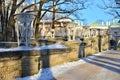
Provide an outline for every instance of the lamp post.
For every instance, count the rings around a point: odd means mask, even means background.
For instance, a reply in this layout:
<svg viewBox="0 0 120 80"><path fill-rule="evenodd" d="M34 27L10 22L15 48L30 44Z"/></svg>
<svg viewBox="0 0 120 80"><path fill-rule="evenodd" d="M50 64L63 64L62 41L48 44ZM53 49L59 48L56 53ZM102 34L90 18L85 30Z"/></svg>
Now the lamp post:
<svg viewBox="0 0 120 80"><path fill-rule="evenodd" d="M82 58L86 56L85 53L85 49L86 43L84 42L84 38L82 38L81 41L82 41L80 45L79 46L78 54L78 58Z"/></svg>
<svg viewBox="0 0 120 80"><path fill-rule="evenodd" d="M107 24L108 28L108 49L110 49L110 42L111 30L111 24L108 20Z"/></svg>
<svg viewBox="0 0 120 80"><path fill-rule="evenodd" d="M35 17L35 15L30 13L21 13L17 14L14 14L14 15L17 25L15 26L17 35L18 47L22 41L24 43L25 41L25 46L28 46L30 41L31 33L32 29L31 28L31 24L33 20Z"/></svg>
<svg viewBox="0 0 120 80"><path fill-rule="evenodd" d="M101 40L100 29L96 29L98 30L98 47L100 53L101 51Z"/></svg>
<svg viewBox="0 0 120 80"><path fill-rule="evenodd" d="M110 26L108 26L108 32L107 30L108 38L108 49L110 49Z"/></svg>
<svg viewBox="0 0 120 80"><path fill-rule="evenodd" d="M113 32L115 33L115 40L117 43L117 32Z"/></svg>
<svg viewBox="0 0 120 80"><path fill-rule="evenodd" d="M115 44L114 42L115 46L115 51L117 47L117 32L113 32L115 33Z"/></svg>
<svg viewBox="0 0 120 80"><path fill-rule="evenodd" d="M92 52L92 39L91 32L91 28L90 30L90 34L91 46L91 54Z"/></svg>

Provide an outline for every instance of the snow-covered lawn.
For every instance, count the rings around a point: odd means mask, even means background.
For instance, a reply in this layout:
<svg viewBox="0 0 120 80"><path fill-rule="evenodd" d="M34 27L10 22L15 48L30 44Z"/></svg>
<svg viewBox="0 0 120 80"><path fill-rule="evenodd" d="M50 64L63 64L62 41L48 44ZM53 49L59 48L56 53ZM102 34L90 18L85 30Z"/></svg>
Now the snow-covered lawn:
<svg viewBox="0 0 120 80"><path fill-rule="evenodd" d="M70 62L62 64L63 65L58 65L50 68L42 69L39 71L39 73L32 76L30 76L22 78L18 78L15 80L49 80L53 79L63 73L67 71L72 68L73 68L78 65L86 63L84 60L85 59L89 59L89 57L91 58L95 58L95 56L93 55L94 56L90 56L79 60L79 61ZM102 52L94 55L101 55L104 53L111 53L109 51L106 51Z"/></svg>

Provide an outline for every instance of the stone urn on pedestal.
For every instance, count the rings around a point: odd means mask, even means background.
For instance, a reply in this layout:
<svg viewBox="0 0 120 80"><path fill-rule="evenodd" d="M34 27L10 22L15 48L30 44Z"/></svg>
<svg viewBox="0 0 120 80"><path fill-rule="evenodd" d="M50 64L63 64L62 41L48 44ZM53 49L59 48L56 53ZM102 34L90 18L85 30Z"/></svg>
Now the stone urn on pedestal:
<svg viewBox="0 0 120 80"><path fill-rule="evenodd" d="M16 21L15 31L16 29L17 37L18 44L19 46L22 42L25 46L29 46L31 35L32 32L31 25L32 22L35 17L35 14L27 13L17 13L19 14L14 14L14 17Z"/></svg>
<svg viewBox="0 0 120 80"><path fill-rule="evenodd" d="M20 14L15 14L14 17L16 21L16 25L15 28L17 35L18 46L21 48L22 59L21 60L21 68L22 66L21 75L23 77L28 76L38 73L38 61L35 61L35 59L39 58L33 54L32 53L30 49L31 49L29 43L30 45L31 34L33 31L31 25L31 24L35 18L35 14L27 13L18 13ZM25 51L24 50L24 49L29 49ZM25 46L21 46L21 44L23 45ZM23 52L22 50L23 48Z"/></svg>

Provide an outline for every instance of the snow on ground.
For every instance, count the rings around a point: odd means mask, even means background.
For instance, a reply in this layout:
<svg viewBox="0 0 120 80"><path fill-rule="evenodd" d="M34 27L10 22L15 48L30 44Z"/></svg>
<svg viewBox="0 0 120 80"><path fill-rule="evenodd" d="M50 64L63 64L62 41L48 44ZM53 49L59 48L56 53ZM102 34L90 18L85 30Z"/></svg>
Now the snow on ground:
<svg viewBox="0 0 120 80"><path fill-rule="evenodd" d="M67 47L59 43L54 44L45 46L39 46L32 49L37 50L50 49L66 49Z"/></svg>
<svg viewBox="0 0 120 80"><path fill-rule="evenodd" d="M40 69L39 73L32 76L30 76L22 78L18 78L15 80L50 80L54 78L55 77L56 77L61 74L67 71L73 67L78 65L81 64L86 63L82 60L80 60L75 62L63 63L65 64L55 66L50 68Z"/></svg>
<svg viewBox="0 0 120 80"><path fill-rule="evenodd" d="M71 62L65 63L64 64L55 66L50 68L42 69L37 73L39 74L35 74L35 75L22 78L18 78L15 80L50 80L55 78L53 77L56 77L65 72L72 68L73 68L78 65L86 63L84 60L84 59L95 58L95 56L93 55L94 56L91 56L81 59L78 61ZM96 54L95 55L101 55L107 53L111 52L109 51L110 50L106 51Z"/></svg>
<svg viewBox="0 0 120 80"><path fill-rule="evenodd" d="M67 47L59 43L54 44L45 46L32 47L34 48L31 47L23 46L12 48L0 48L0 52L4 52L15 51L23 51L34 50L38 50L51 49L66 49Z"/></svg>

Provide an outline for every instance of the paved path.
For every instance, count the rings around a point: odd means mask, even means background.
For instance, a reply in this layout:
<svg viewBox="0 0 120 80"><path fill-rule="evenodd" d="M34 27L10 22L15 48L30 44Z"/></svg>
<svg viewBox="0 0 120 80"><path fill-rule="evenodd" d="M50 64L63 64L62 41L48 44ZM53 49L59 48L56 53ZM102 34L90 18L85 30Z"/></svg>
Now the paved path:
<svg viewBox="0 0 120 80"><path fill-rule="evenodd" d="M74 67L68 71L62 74L57 77L56 76L56 80L120 80L120 52L110 51L107 52L109 53L104 53L101 55L96 55L95 58L91 57L89 57L83 60L87 63L81 64L79 65Z"/></svg>

